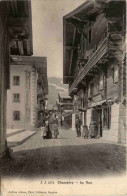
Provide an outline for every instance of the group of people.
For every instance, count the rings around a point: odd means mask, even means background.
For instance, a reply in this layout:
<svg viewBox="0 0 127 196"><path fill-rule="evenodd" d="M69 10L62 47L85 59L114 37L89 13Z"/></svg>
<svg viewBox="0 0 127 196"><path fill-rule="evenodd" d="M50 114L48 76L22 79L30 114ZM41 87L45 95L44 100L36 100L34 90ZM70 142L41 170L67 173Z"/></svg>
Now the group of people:
<svg viewBox="0 0 127 196"><path fill-rule="evenodd" d="M41 135L43 138L44 139L49 139L53 138L53 139L57 138L58 134L59 136L58 123L58 119L56 118L56 114L54 113L49 113L51 114L47 116L44 122L43 126L41 126Z"/></svg>
<svg viewBox="0 0 127 196"><path fill-rule="evenodd" d="M80 118L79 119L79 115L76 120L76 129L77 137L84 137L84 139L87 138L97 138L98 136L98 130L97 126L96 121L91 121L89 128L88 127L87 125L83 125L82 127L82 122Z"/></svg>

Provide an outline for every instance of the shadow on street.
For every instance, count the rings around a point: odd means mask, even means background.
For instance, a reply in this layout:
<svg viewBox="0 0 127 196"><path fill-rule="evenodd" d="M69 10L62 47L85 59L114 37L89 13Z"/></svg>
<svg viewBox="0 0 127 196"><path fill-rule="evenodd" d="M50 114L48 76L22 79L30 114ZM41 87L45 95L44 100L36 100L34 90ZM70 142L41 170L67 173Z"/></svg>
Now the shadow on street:
<svg viewBox="0 0 127 196"><path fill-rule="evenodd" d="M3 160L2 167L2 173L3 177L25 177L23 178L40 177L42 178L47 177L64 177L69 178L73 177L98 176L102 177L106 175L119 175L124 173L126 168L126 148L123 146L113 144L105 143L99 143L80 145L79 141L79 145L73 146L59 146L45 147L34 149L18 151L13 153L14 160Z"/></svg>

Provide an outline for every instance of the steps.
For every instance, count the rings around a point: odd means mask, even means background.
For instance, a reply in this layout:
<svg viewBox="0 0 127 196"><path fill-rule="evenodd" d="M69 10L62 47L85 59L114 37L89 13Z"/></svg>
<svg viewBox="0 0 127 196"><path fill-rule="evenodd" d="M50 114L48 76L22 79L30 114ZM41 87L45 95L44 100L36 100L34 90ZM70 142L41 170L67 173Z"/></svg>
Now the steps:
<svg viewBox="0 0 127 196"><path fill-rule="evenodd" d="M21 132L24 132L26 130L24 129L7 129L7 131L6 136L9 137L13 135L17 134Z"/></svg>
<svg viewBox="0 0 127 196"><path fill-rule="evenodd" d="M13 130L12 132L8 131L7 132L7 142L8 146L12 147L13 146L19 145L23 143L37 132L35 131L33 131L21 129L19 130Z"/></svg>

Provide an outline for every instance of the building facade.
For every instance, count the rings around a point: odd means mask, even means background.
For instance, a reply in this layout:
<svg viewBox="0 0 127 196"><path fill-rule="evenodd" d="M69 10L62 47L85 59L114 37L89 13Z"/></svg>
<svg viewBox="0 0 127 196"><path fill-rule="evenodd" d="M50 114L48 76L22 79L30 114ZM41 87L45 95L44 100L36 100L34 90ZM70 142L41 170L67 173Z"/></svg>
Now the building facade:
<svg viewBox="0 0 127 196"><path fill-rule="evenodd" d="M14 50L11 48L22 48L20 47L22 44L25 51L25 54L32 55L33 51L32 44L32 27L31 6L31 1L24 0L20 1L6 1L0 0L0 53L0 114L0 156L5 152L6 148L6 109L7 95L7 91L10 87L10 78L9 80L10 74L9 75L10 69L10 54L14 54ZM19 49L17 51L18 55L21 51L22 54L24 52Z"/></svg>
<svg viewBox="0 0 127 196"><path fill-rule="evenodd" d="M47 58L45 57L43 57L42 65L43 66L39 67L38 72L37 89L37 102L38 106L37 113L37 127L39 127L44 123L45 117L47 110L47 103L48 87L47 71Z"/></svg>
<svg viewBox="0 0 127 196"><path fill-rule="evenodd" d="M126 65L125 61L126 57L125 46L126 6L124 1L112 1L114 0L105 1L101 0L89 1L89 0L63 18L64 27L64 38L63 45L64 43L63 81L69 85L69 92L73 99L74 105L73 124L75 124L76 115L79 115L82 120L83 124L89 126L91 121L96 121L98 128L98 135L103 138L114 142L125 143L126 141Z"/></svg>
<svg viewBox="0 0 127 196"><path fill-rule="evenodd" d="M72 97L67 94L69 93L59 92L58 95L58 100L56 102L57 106L59 110L59 111L63 112L66 111L64 112L71 111L73 110L73 102Z"/></svg>
<svg viewBox="0 0 127 196"><path fill-rule="evenodd" d="M47 73L43 71L48 69L47 68L47 62L46 57L23 56L11 56L10 75L10 88L7 92L7 127L10 128L17 128L32 129L38 126L39 117L39 113L42 109L42 105L45 101L45 96L47 92ZM39 83L43 81L43 85ZM45 107L43 105L43 112Z"/></svg>
<svg viewBox="0 0 127 196"><path fill-rule="evenodd" d="M59 113L61 118L61 122L61 126L64 126L66 128L72 128L72 121L73 105L73 101L72 97L68 95L68 93L63 92L59 92L58 95L58 101L57 99L56 104L58 108ZM64 120L62 120L63 119L64 117Z"/></svg>

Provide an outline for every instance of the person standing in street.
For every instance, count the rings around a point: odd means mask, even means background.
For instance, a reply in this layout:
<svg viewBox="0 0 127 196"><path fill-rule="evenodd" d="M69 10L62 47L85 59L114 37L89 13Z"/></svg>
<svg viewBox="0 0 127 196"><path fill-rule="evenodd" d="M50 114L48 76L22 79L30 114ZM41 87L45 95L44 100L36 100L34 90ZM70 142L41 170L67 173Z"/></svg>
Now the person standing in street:
<svg viewBox="0 0 127 196"><path fill-rule="evenodd" d="M41 136L44 138L42 139L46 139L47 133L47 127L45 122L41 127Z"/></svg>
<svg viewBox="0 0 127 196"><path fill-rule="evenodd" d="M54 123L55 115L52 111L49 121L49 128L51 132L52 136L53 139L54 137Z"/></svg>
<svg viewBox="0 0 127 196"><path fill-rule="evenodd" d="M50 139L52 138L52 134L50 130L49 121L49 116L47 116L46 127L47 125L47 137L45 138Z"/></svg>
<svg viewBox="0 0 127 196"><path fill-rule="evenodd" d="M58 120L55 115L54 122L54 138L57 138L58 134L59 136L58 124Z"/></svg>
<svg viewBox="0 0 127 196"><path fill-rule="evenodd" d="M76 122L76 127L77 137L80 137L81 135L81 125L82 123L81 118L80 120L78 115Z"/></svg>

